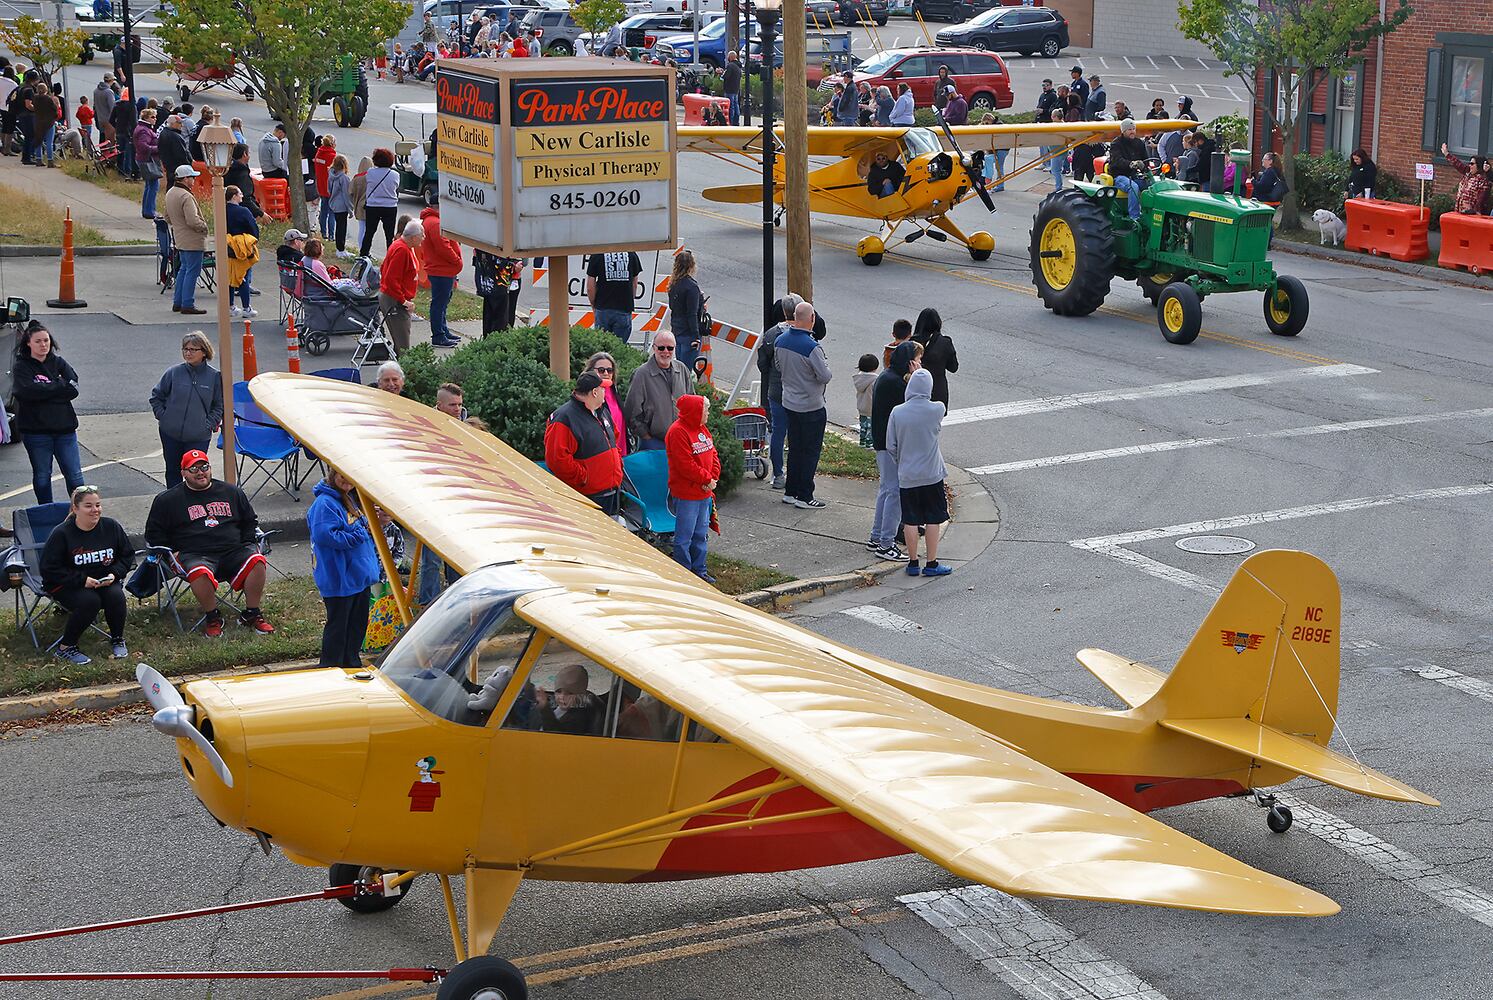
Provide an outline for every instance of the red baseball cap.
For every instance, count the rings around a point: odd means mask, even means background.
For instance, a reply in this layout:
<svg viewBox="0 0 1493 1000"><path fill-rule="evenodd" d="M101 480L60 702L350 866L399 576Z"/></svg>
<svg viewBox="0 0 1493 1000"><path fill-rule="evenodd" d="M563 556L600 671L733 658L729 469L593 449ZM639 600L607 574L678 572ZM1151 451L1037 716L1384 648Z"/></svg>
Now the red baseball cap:
<svg viewBox="0 0 1493 1000"><path fill-rule="evenodd" d="M193 450L185 453L181 459L180 468L186 470L199 463L210 463L210 458L204 451L198 450Z"/></svg>

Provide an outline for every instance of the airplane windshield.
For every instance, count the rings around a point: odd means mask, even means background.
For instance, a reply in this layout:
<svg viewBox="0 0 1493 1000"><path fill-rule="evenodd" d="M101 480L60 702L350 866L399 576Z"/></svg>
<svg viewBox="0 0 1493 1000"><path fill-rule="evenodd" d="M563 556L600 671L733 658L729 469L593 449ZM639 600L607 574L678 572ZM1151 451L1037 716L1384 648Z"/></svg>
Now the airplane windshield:
<svg viewBox="0 0 1493 1000"><path fill-rule="evenodd" d="M904 133L902 140L909 161L923 154L941 152L942 146L938 139L931 130L924 128L913 128Z"/></svg>
<svg viewBox="0 0 1493 1000"><path fill-rule="evenodd" d="M550 584L515 566L490 566L466 575L453 584L380 659L379 670L421 707L449 721L472 726L483 726L501 698L535 629L514 614L513 605L519 597Z"/></svg>

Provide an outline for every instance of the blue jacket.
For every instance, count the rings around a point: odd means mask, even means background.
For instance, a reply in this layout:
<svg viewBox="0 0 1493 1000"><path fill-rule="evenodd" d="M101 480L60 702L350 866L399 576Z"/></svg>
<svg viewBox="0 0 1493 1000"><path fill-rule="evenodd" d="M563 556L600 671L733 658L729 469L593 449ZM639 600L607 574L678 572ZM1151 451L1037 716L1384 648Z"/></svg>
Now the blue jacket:
<svg viewBox="0 0 1493 1000"><path fill-rule="evenodd" d="M365 519L360 517L350 522L339 492L325 480L314 487L315 500L307 511L313 554L313 579L322 597L345 597L354 595L377 582L380 574L376 548Z"/></svg>

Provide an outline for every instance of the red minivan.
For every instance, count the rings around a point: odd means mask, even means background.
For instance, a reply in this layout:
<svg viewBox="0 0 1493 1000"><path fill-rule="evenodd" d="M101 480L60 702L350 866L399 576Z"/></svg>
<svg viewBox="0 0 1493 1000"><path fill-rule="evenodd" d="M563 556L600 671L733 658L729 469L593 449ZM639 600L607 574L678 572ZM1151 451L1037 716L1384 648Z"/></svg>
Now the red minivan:
<svg viewBox="0 0 1493 1000"><path fill-rule="evenodd" d="M859 65L855 74L856 82L866 81L873 88L886 85L895 99L900 83L909 84L918 108L932 107L934 86L940 66L947 66L958 90L968 102L971 123L976 123L978 114L1012 106L1014 99L1007 68L1000 56L992 52L967 49L902 48L886 50Z"/></svg>

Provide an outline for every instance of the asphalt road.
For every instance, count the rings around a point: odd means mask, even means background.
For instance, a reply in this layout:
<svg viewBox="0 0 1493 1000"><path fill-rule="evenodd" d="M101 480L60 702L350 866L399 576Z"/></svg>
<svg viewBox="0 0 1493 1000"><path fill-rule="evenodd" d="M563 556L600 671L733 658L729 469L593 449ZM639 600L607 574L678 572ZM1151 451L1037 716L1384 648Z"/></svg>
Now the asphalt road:
<svg viewBox="0 0 1493 1000"><path fill-rule="evenodd" d="M893 319L935 305L961 354L943 446L947 461L978 471L1001 507L1001 536L948 580L856 593L805 608L799 617L822 632L915 665L1028 693L1117 705L1071 657L1092 644L1169 669L1241 557L1192 555L1174 544L1182 537L1217 533L1316 553L1338 572L1344 598L1340 748L1442 800L1439 810L1385 803L1298 780L1295 828L1274 836L1251 803L1228 799L1163 811L1164 821L1251 864L1327 893L1344 911L1324 920L1270 920L1040 900L1025 908L981 897L963 934L945 937L935 925L949 898L897 900L961 884L915 858L786 875L634 887L528 885L521 890L494 951L525 959L539 998L1023 997L1478 998L1493 995L1493 875L1489 874L1488 711L1493 699L1493 534L1490 530L1493 382L1485 292L1281 254L1277 266L1307 282L1313 319L1293 341L1267 334L1258 295L1210 296L1203 337L1187 348L1165 344L1139 291L1116 282L1104 311L1082 320L1050 316L1032 296L1023 247L1039 181L1030 177L997 196L1000 215L962 205L955 218L997 234L997 256L977 266L957 247L923 240L869 270L848 249L866 228L843 220L815 219L814 296L830 324L831 420L854 422L850 373L859 354L880 350ZM27 929L307 890L320 878L217 828L178 780L168 743L135 717L104 725L12 734L0 744L0 830L15 877L5 928ZM372 967L449 961L436 888L425 883L393 913L363 920L324 903L7 951L4 968ZM751 326L761 304L761 235L751 207L701 204L698 189L746 177L708 160L681 177L681 234L701 257L701 280L716 316ZM3 988L0 997L206 997L207 989ZM373 996L349 987L218 985L211 997ZM180 326L131 329L155 353Z"/></svg>

